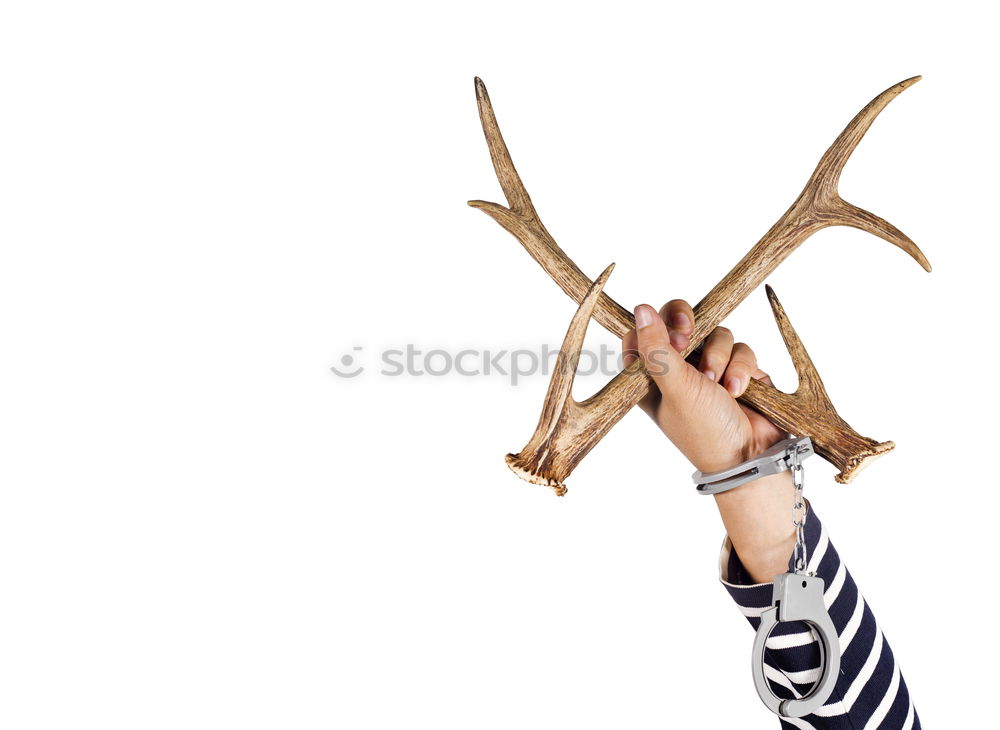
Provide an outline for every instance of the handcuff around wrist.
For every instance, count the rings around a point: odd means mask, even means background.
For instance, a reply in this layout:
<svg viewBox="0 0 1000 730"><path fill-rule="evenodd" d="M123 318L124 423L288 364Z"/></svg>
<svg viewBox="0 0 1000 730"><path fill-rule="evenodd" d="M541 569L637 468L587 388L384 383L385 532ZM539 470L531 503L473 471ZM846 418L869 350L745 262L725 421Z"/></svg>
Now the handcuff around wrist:
<svg viewBox="0 0 1000 730"><path fill-rule="evenodd" d="M803 469L800 462L814 453L809 437L789 437L777 443L758 457L722 471L706 474L696 471L693 478L700 494L719 494L762 477L791 470L794 488L792 521L796 531L796 542L793 557L794 570L774 578L771 607L762 612L752 651L752 674L758 694L769 710L782 717L802 717L812 713L824 705L832 694L839 677L841 656L838 634L824 602L825 581L809 571L804 532L806 510L803 495ZM782 699L774 695L764 673L766 641L778 623L797 622L807 623L818 634L822 675L806 695L797 699Z"/></svg>
<svg viewBox="0 0 1000 730"><path fill-rule="evenodd" d="M794 451L800 461L814 453L811 441L808 437L790 437L776 443L759 456L724 470L706 474L697 470L692 477L699 493L715 495L733 489L756 479L786 471L790 468L792 452Z"/></svg>

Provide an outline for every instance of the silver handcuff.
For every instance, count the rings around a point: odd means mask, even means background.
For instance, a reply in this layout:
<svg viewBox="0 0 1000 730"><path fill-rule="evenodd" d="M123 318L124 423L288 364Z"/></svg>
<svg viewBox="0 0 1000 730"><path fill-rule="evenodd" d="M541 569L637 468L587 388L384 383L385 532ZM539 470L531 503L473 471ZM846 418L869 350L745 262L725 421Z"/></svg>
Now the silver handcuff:
<svg viewBox="0 0 1000 730"><path fill-rule="evenodd" d="M792 438L779 442L760 456L730 469L708 474L699 471L692 475L700 494L718 494L764 476L791 470L794 488L792 519L796 532L793 571L774 578L771 608L763 611L752 649L752 673L758 695L769 710L782 717L797 718L811 714L825 704L833 692L840 674L841 653L838 634L824 602L825 583L822 578L808 572L808 559L804 533L806 511L803 496L803 469L800 462L814 453L810 438ZM819 639L822 674L807 694L799 699L782 699L774 695L764 674L766 642L776 625L786 622L804 622L814 630Z"/></svg>

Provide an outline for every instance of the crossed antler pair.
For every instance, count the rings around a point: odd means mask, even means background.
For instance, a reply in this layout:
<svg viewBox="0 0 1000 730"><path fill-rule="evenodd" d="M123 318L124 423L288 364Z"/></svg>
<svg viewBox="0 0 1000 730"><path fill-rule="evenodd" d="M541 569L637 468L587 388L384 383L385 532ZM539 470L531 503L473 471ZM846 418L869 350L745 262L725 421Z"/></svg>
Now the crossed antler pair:
<svg viewBox="0 0 1000 730"><path fill-rule="evenodd" d="M619 338L635 326L633 315L601 291L614 265L609 266L596 281L589 280L546 231L515 168L502 137L484 83L476 77L475 85L480 117L496 175L510 207L475 199L468 204L484 211L519 240L522 245L560 287L580 305L570 325L549 386L537 428L526 446L518 454L508 454L507 463L522 479L552 487L560 496L567 491L563 481L606 433L655 386L639 360L630 365L593 396L580 403L570 397L577 362L590 316ZM687 357L791 252L818 230L831 226L848 226L867 231L903 249L927 271L932 269L922 252L905 234L883 219L841 199L837 185L846 162L875 119L893 98L920 79L917 75L885 90L860 111L824 154L801 194L764 236L694 309L696 327L682 356ZM795 434L810 436L817 452L839 469L836 481L846 484L873 459L893 449L893 441L879 442L858 434L838 415L827 394L820 377L773 291L766 287L771 307L799 378L798 390L790 395L754 379L739 400L769 418L778 427Z"/></svg>

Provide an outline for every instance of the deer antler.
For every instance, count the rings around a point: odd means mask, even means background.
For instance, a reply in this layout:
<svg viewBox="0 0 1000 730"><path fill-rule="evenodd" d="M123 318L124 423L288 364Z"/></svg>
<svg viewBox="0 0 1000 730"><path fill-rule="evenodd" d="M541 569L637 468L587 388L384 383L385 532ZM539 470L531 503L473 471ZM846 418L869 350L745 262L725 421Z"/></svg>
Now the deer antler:
<svg viewBox="0 0 1000 730"><path fill-rule="evenodd" d="M695 329L683 357L689 355L719 323L793 251L812 234L828 226L845 225L865 230L905 250L928 272L931 267L918 247L892 224L841 199L837 187L843 167L873 121L894 97L920 79L919 75L889 88L862 109L825 153L799 197L764 236L695 308ZM573 380L557 368L536 433L521 452L506 459L513 470L528 481L554 487L559 494L565 493L563 482L583 457L653 386L640 364L634 363L588 400L578 404L567 396ZM581 304L580 317L589 293L594 293L593 317L618 337L635 326L632 315L590 282L545 229L517 172L501 135L484 83L475 79L480 116L494 168L510 207L474 200L468 204L483 210L510 232L568 295ZM794 394L786 394L753 380L740 400L772 419L782 429L811 436L817 451L841 470L837 481L848 482L869 461L892 448L892 442L880 443L859 435L836 414L813 366L771 292L772 307L798 371L812 380ZM553 393L565 390L566 397L552 399ZM566 345L574 345L572 325Z"/></svg>

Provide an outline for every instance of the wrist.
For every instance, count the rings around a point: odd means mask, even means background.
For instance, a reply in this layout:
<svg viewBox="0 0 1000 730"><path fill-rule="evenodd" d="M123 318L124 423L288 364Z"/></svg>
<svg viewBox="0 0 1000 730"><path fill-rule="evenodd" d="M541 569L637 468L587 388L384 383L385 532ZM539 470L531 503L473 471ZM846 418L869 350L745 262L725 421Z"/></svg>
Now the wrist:
<svg viewBox="0 0 1000 730"><path fill-rule="evenodd" d="M696 458L689 457L693 465L704 474L710 474L725 471L761 456L771 448L791 436L789 433L772 439L768 439L762 442L752 438L740 446L729 449L714 451L709 454L701 454Z"/></svg>
<svg viewBox="0 0 1000 730"><path fill-rule="evenodd" d="M731 452L717 452L694 459L691 459L691 463L700 471L704 474L711 474L729 469L757 456L749 446L744 448Z"/></svg>

